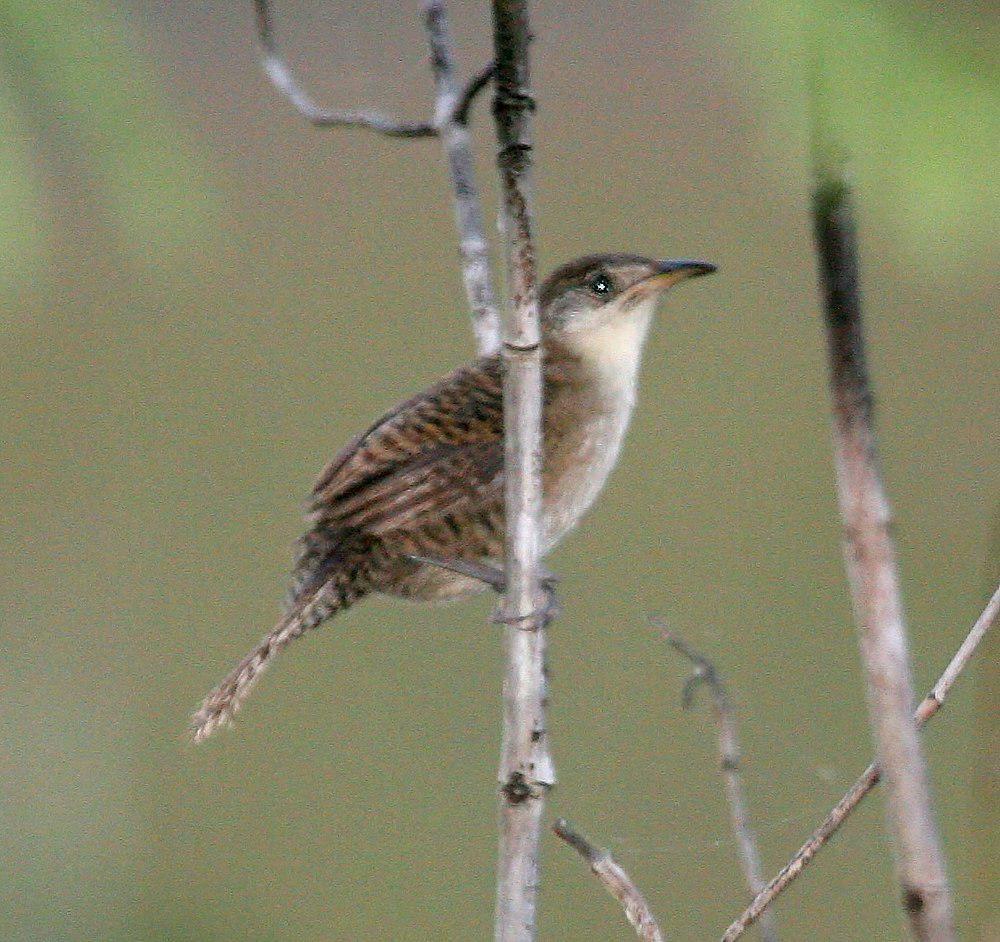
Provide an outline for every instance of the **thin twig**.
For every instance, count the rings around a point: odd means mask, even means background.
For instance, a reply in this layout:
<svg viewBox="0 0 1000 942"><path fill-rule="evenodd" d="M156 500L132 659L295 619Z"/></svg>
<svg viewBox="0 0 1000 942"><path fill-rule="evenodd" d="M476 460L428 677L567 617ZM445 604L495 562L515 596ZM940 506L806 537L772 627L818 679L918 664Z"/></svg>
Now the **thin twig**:
<svg viewBox="0 0 1000 942"><path fill-rule="evenodd" d="M689 708L698 687L704 683L711 693L714 715L718 729L718 745L720 765L726 799L730 810L731 824L742 870L751 893L756 895L764 888L763 865L750 819L741 781L740 766L742 756L739 744L736 714L724 684L713 662L688 645L685 640L667 629L659 620L653 620L666 642L693 665L694 671L683 687L683 707ZM767 912L761 918L761 935L765 942L776 942L778 936L772 913Z"/></svg>
<svg viewBox="0 0 1000 942"><path fill-rule="evenodd" d="M491 62L470 80L459 98L453 113L454 120L460 125L465 126L469 125L471 106L478 95L494 77L496 71L495 64Z"/></svg>
<svg viewBox="0 0 1000 942"><path fill-rule="evenodd" d="M492 64L479 72L462 88L457 82L452 39L444 3L440 0L429 0L424 5L424 18L431 54L431 63L436 85L436 100L433 120L416 122L396 119L381 112L369 109L332 111L320 108L296 81L280 52L269 0L254 0L258 36L264 50L264 69L274 85L309 122L318 127L359 127L393 137L409 138L440 137L448 163L455 196L455 213L464 281L479 355L494 353L499 346L500 320L494 294L480 198L475 178L468 126L472 103L496 73Z"/></svg>
<svg viewBox="0 0 1000 942"><path fill-rule="evenodd" d="M263 67L275 86L308 121L319 127L356 127L368 129L388 136L408 138L435 136L438 132L434 122L399 120L376 110L327 110L319 107L297 82L281 54L276 35L273 18L268 0L254 0L258 36L264 50Z"/></svg>
<svg viewBox="0 0 1000 942"><path fill-rule="evenodd" d="M472 79L463 93L458 84L455 71L453 44L445 6L442 0L428 0L424 7L424 18L430 46L432 67L436 86L435 126L440 130L441 141L448 163L454 191L455 216L464 283L479 355L493 354L498 348L500 340L500 318L493 290L489 256L479 192L476 184L468 123L469 110L476 95L485 88L494 73L493 64Z"/></svg>
<svg viewBox="0 0 1000 942"><path fill-rule="evenodd" d="M664 937L643 895L629 876L612 857L609 851L595 847L582 835L575 831L565 819L558 819L553 826L554 834L576 850L586 861L603 886L622 905L626 918L642 942L663 942Z"/></svg>
<svg viewBox="0 0 1000 942"><path fill-rule="evenodd" d="M735 942L752 924L758 920L768 907L798 876L836 832L861 801L880 781L880 768L873 761L817 828L770 883L757 895L741 915L729 927L723 937L723 942ZM999 586L932 690L920 704L913 715L920 728L938 712L955 682L967 665L986 633L996 621L1000 610L1000 588Z"/></svg>
<svg viewBox="0 0 1000 942"><path fill-rule="evenodd" d="M496 942L528 942L535 938L540 838L545 797L555 780L546 721L546 614L539 605L541 420L542 384L536 265L530 197L531 146L530 119L533 106L529 83L529 14L527 0L493 0L493 11L496 72L494 110L497 131L503 229L506 237L509 306L503 329L507 590L503 606L507 660L504 688L504 725L500 769L500 826L495 933Z"/></svg>
<svg viewBox="0 0 1000 942"><path fill-rule="evenodd" d="M887 787L887 820L894 845L898 878L902 888L902 903L916 939L938 942L954 938L951 896L933 812L927 770L913 713L914 694L894 541L890 532L891 514L881 474L873 416L873 395L868 373L861 309L857 239L849 185L835 150L817 91L813 96L813 220L824 306L833 415L834 459L843 532L844 555L866 677L870 721Z"/></svg>

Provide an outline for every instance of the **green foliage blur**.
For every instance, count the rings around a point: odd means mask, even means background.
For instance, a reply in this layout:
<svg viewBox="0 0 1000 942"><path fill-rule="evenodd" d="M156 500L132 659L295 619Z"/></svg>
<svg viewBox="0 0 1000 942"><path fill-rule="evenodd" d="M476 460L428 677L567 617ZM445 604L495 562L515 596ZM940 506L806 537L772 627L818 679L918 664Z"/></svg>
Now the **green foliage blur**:
<svg viewBox="0 0 1000 942"><path fill-rule="evenodd" d="M816 2L769 1L737 5L729 21L745 41L755 79L765 86L799 87L804 93L797 104L785 97L776 101L799 121L816 71L827 118L833 125L857 176L871 181L873 225L891 227L892 237L920 258L931 252L946 264L993 248L993 225L1000 205L997 200L998 144L1000 137L1000 70L995 52L1000 35L986 5L972 4L959 11L957 4L906 4L868 0L820 0ZM783 125L789 115L779 113L773 119Z"/></svg>
<svg viewBox="0 0 1000 942"><path fill-rule="evenodd" d="M181 116L169 104L125 18L113 5L77 0L55 4L41 0L12 0L0 4L0 25L3 84L0 90L0 250L11 265L4 265L0 288L14 294L39 278L53 261L51 249L59 219L44 176L71 174L75 184L86 189L92 212L104 219L116 236L116 247L125 256L140 250L149 264L205 235L204 205L213 199L206 169ZM38 147L38 134L47 132L58 139L60 153L54 157Z"/></svg>

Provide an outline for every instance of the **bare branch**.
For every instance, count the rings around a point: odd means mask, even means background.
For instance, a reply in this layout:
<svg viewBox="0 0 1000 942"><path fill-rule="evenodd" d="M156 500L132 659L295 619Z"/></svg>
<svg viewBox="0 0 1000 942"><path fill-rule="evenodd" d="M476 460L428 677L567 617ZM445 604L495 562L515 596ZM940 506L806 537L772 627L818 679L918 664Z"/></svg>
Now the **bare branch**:
<svg viewBox="0 0 1000 942"><path fill-rule="evenodd" d="M457 82L452 39L444 3L440 0L429 0L424 5L424 20L431 52L431 61L436 87L436 102L433 121L400 120L372 109L332 111L320 108L296 81L280 52L269 0L254 0L258 36L264 50L263 66L273 84L309 122L318 127L357 127L398 138L440 137L448 162L455 195L455 212L465 288L472 316L473 327L480 356L495 352L499 345L500 328L499 315L493 291L489 254L468 131L469 116L473 101L485 88L496 71L492 64L474 76L463 90Z"/></svg>
<svg viewBox="0 0 1000 942"><path fill-rule="evenodd" d="M947 667L934 686L918 707L915 716L921 726L940 709L952 687L965 668L985 636L1000 615L1000 586L998 586L987 605Z"/></svg>
<svg viewBox="0 0 1000 942"><path fill-rule="evenodd" d="M758 894L742 914L729 927L723 937L723 942L735 942L761 915L774 900L791 884L837 831L841 825L863 799L880 781L880 769L873 761L776 877ZM998 588L932 690L919 705L913 716L920 727L938 712L955 682L968 663L984 636L996 621L1000 610L1000 586Z"/></svg>
<svg viewBox="0 0 1000 942"><path fill-rule="evenodd" d="M755 836L751 826L740 775L741 752L739 744L736 714L724 685L713 662L689 646L685 640L665 628L658 619L654 623L661 629L663 639L694 666L694 671L683 687L683 703L685 708L691 707L696 689L703 684L708 687L712 697L714 715L718 729L718 746L721 774L742 870L751 893L758 894L764 887L763 867ZM761 920L761 935L765 942L777 942L777 929L771 913L763 913Z"/></svg>
<svg viewBox="0 0 1000 942"><path fill-rule="evenodd" d="M833 416L833 441L838 496L843 527L843 549L866 676L870 720L887 786L887 818L894 845L897 875L902 887L902 903L914 935L921 940L954 939L951 896L933 813L928 777L913 712L914 696L895 549L890 529L891 515L881 474L873 416L873 395L868 373L861 309L857 239L849 185L839 161L831 159L836 147L827 140L831 131L820 114L819 91L813 97L814 174L813 219L824 305Z"/></svg>
<svg viewBox="0 0 1000 942"><path fill-rule="evenodd" d="M493 0L494 39L496 70L494 112L496 122L503 225L507 244L508 291L511 301L503 329L507 590L502 610L506 628L507 668L504 686L504 728L500 767L500 828L495 935L497 942L528 942L535 938L540 838L544 799L555 778L546 729L546 614L539 606L541 420L542 380L536 266L530 194L531 158L530 118L533 107L529 84L529 16L527 0Z"/></svg>
<svg viewBox="0 0 1000 942"><path fill-rule="evenodd" d="M627 919L642 942L663 942L663 935L643 895L628 875L613 858L609 851L597 848L582 835L575 831L565 819L558 819L553 826L554 833L566 843L572 847L587 861L592 871L607 890L622 906Z"/></svg>
<svg viewBox="0 0 1000 942"><path fill-rule="evenodd" d="M410 138L435 136L438 132L434 123L399 120L375 110L327 110L319 107L296 81L281 55L277 40L273 18L268 0L254 0L258 36L264 50L263 66L267 74L274 85L309 122L320 127L356 127L368 129L388 136Z"/></svg>
<svg viewBox="0 0 1000 942"><path fill-rule="evenodd" d="M473 78L463 93L456 80L452 37L443 0L429 0L424 7L424 16L431 52L431 59L436 87L435 127L439 128L442 145L448 162L455 198L455 215L463 277L479 354L486 355L496 352L500 342L500 318L493 290L489 254L468 129L469 110L476 95L483 90L494 74L493 64Z"/></svg>

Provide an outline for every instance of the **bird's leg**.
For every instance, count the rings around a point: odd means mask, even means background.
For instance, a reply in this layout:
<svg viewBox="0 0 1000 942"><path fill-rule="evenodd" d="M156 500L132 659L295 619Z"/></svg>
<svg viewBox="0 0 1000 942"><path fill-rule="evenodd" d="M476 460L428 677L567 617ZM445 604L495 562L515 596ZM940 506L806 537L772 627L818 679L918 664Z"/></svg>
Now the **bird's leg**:
<svg viewBox="0 0 1000 942"><path fill-rule="evenodd" d="M503 594L506 589L506 577L504 571L498 567L482 562L453 558L411 554L407 554L407 558L477 580L491 588L498 594ZM546 625L559 614L560 607L556 593L558 577L541 565L539 572L539 581L544 597L539 607L539 612ZM524 619L510 619L498 614L494 620L503 623L521 621Z"/></svg>
<svg viewBox="0 0 1000 942"><path fill-rule="evenodd" d="M504 593L506 585L505 574L501 569L485 563L457 558L432 556L412 554L406 554L407 558L415 562L431 565L475 580L483 583L499 594Z"/></svg>

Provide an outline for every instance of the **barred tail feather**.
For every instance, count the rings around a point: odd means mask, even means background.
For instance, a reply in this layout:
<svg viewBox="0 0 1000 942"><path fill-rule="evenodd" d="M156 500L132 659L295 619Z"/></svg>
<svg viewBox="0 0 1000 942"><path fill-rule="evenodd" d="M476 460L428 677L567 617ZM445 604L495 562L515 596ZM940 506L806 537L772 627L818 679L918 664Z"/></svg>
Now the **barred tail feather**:
<svg viewBox="0 0 1000 942"><path fill-rule="evenodd" d="M350 576L342 572L330 578L310 597L292 608L265 637L227 676L205 699L201 707L192 717L191 732L195 743L204 740L220 727L231 723L234 715L240 708L261 674L275 657L291 642L336 613L352 604L368 592L368 587L355 573Z"/></svg>

